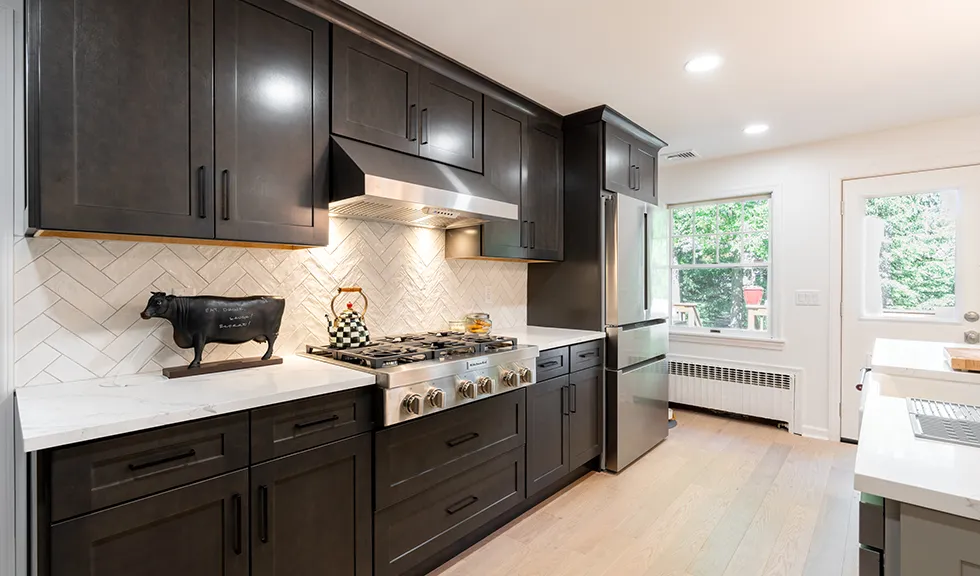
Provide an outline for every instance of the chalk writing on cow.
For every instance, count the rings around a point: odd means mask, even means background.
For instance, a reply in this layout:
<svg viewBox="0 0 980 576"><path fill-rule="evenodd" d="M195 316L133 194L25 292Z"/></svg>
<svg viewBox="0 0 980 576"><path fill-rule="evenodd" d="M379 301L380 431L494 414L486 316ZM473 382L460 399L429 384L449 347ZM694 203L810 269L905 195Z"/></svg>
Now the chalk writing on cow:
<svg viewBox="0 0 980 576"><path fill-rule="evenodd" d="M209 296L198 296L188 297L169 295L162 292L153 292L141 316L143 319L164 318L173 325L175 343L181 348L193 348L195 355L188 368L199 368L204 346L212 342L226 344L241 344L249 341L266 342L268 346L262 360L268 360L272 355L275 341L278 335L285 304L284 298L271 296L255 296L236 298Z"/></svg>

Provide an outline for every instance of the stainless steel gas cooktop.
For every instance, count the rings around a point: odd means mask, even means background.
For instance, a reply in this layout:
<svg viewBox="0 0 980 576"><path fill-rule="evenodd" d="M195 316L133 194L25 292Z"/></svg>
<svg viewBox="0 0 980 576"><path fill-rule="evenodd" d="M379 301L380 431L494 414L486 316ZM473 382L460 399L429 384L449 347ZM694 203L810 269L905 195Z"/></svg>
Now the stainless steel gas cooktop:
<svg viewBox="0 0 980 576"><path fill-rule="evenodd" d="M538 355L537 347L520 345L515 338L493 335L467 334L455 332L426 332L382 337L367 346L351 349L336 349L320 346L307 345L304 356L374 374L380 387L384 389L384 422L386 426L424 416L515 389L535 382L535 359Z"/></svg>

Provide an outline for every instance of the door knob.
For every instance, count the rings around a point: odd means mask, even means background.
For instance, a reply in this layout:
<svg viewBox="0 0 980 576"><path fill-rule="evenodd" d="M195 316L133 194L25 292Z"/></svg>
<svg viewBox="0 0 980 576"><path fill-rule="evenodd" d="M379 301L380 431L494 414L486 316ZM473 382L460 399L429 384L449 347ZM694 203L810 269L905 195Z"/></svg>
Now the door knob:
<svg viewBox="0 0 980 576"><path fill-rule="evenodd" d="M966 321L971 323L976 322L980 319L980 315L975 311L968 311L963 316Z"/></svg>
<svg viewBox="0 0 980 576"><path fill-rule="evenodd" d="M980 343L980 332L973 330L964 332L964 341L969 344L976 344Z"/></svg>

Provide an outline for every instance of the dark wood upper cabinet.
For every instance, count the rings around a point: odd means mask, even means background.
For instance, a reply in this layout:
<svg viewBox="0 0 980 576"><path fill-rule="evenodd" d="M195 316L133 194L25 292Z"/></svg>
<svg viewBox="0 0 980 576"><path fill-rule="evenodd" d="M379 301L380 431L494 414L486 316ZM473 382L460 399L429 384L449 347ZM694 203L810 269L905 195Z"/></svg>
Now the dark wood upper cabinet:
<svg viewBox="0 0 980 576"><path fill-rule="evenodd" d="M527 493L528 497L544 489L570 472L569 459L568 376L561 376L527 387L527 438L526 455Z"/></svg>
<svg viewBox="0 0 980 576"><path fill-rule="evenodd" d="M602 367L595 367L572 373L569 377L569 433L570 467L574 469L601 454L602 448L602 435L604 422L601 403L603 378Z"/></svg>
<svg viewBox="0 0 980 576"><path fill-rule="evenodd" d="M421 156L477 172L482 172L484 163L483 132L483 95L477 91L467 87L458 82L426 68L421 68L419 88L419 150Z"/></svg>
<svg viewBox="0 0 980 576"><path fill-rule="evenodd" d="M638 142L631 147L631 155L636 172L636 191L639 198L656 204L658 200L656 187L657 173L657 161L658 149L651 146L647 146L642 143Z"/></svg>
<svg viewBox="0 0 980 576"><path fill-rule="evenodd" d="M215 0L215 160L214 183L217 199L216 235L217 239L326 245L328 228L327 155L329 143L329 22L281 0Z"/></svg>
<svg viewBox="0 0 980 576"><path fill-rule="evenodd" d="M50 572L51 576L223 576L249 576L248 509L248 471L242 470L53 525L50 532Z"/></svg>
<svg viewBox="0 0 980 576"><path fill-rule="evenodd" d="M531 123L528 129L527 146L528 150L527 179L525 194L526 219L528 223L527 240L528 258L534 260L562 260L564 240L563 191L562 134L559 128L543 123Z"/></svg>
<svg viewBox="0 0 980 576"><path fill-rule="evenodd" d="M611 192L632 194L634 170L631 156L632 140L629 136L606 124L605 128L604 173L604 188Z"/></svg>
<svg viewBox="0 0 980 576"><path fill-rule="evenodd" d="M31 124L33 178L31 224L33 228L210 238L214 235L212 172L213 103L212 98L213 0L90 0L71 2L60 0L32 0L29 7L31 24L38 30L31 46L34 120Z"/></svg>
<svg viewBox="0 0 980 576"><path fill-rule="evenodd" d="M334 26L333 46L332 131L337 134L411 154L419 154L418 129L419 64L338 26Z"/></svg>
<svg viewBox="0 0 980 576"><path fill-rule="evenodd" d="M524 190L526 186L524 168L527 164L527 114L517 109L486 96L484 102L484 175L494 187L504 193L507 201L517 203L520 208L520 218L516 221L491 222L483 225L482 236L482 253L486 256L504 258L526 258L525 233L527 228Z"/></svg>
<svg viewBox="0 0 980 576"><path fill-rule="evenodd" d="M372 439L370 433L358 436L267 462L251 468L251 543L253 576L318 576L324 574L343 576L372 576Z"/></svg>

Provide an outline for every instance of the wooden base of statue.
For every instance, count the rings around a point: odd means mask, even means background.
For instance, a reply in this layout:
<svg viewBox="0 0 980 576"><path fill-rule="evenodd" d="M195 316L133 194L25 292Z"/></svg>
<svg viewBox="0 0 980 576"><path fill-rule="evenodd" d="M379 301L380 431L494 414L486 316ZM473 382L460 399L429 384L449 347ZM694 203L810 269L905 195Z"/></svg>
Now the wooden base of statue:
<svg viewBox="0 0 980 576"><path fill-rule="evenodd" d="M282 364L283 360L281 357L273 356L267 360L264 360L260 357L236 359L232 359L212 362L202 362L199 367L193 368L189 368L185 366L166 368L162 370L164 376L171 379L215 373L264 366Z"/></svg>

